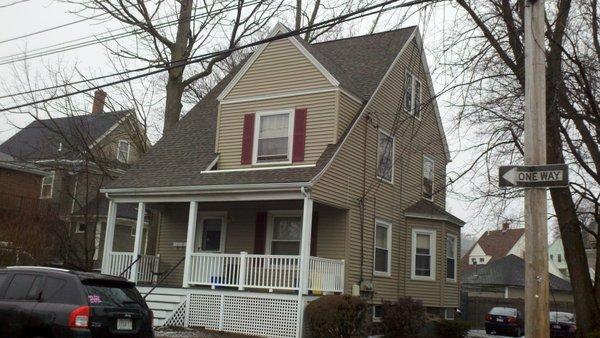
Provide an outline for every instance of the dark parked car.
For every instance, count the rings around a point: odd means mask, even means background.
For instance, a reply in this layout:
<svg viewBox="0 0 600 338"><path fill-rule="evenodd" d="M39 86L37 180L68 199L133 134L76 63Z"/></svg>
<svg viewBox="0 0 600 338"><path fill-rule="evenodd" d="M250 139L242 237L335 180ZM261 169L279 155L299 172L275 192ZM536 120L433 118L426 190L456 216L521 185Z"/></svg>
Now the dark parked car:
<svg viewBox="0 0 600 338"><path fill-rule="evenodd" d="M516 308L500 307L493 307L485 317L485 329L487 334L505 334L520 337L524 331L524 319L521 313Z"/></svg>
<svg viewBox="0 0 600 338"><path fill-rule="evenodd" d="M136 288L134 284L122 278L99 274L73 271L61 269L40 267L12 267L0 270L0 337L42 337L46 338L61 337L154 337L152 326L153 314Z"/></svg>
<svg viewBox="0 0 600 338"><path fill-rule="evenodd" d="M556 312L552 311L554 312L550 312L550 332L552 338L570 338L576 336L576 330L575 315L571 313L565 312Z"/></svg>

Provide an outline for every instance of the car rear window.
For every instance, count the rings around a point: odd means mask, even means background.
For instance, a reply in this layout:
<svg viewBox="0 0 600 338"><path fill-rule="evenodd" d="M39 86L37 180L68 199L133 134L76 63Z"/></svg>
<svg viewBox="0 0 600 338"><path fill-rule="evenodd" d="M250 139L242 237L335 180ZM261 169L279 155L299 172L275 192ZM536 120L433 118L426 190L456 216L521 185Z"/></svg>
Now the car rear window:
<svg viewBox="0 0 600 338"><path fill-rule="evenodd" d="M562 312L550 312L550 321L552 322L569 323L573 323L575 322L575 318L574 314L570 313Z"/></svg>
<svg viewBox="0 0 600 338"><path fill-rule="evenodd" d="M517 312L517 310L512 308L496 307L491 309L489 313L493 315L510 316L516 316Z"/></svg>
<svg viewBox="0 0 600 338"><path fill-rule="evenodd" d="M144 308L145 302L135 287L127 284L120 284L112 282L109 283L100 281L82 281L87 294L87 298L89 305L96 306L119 307L127 307Z"/></svg>

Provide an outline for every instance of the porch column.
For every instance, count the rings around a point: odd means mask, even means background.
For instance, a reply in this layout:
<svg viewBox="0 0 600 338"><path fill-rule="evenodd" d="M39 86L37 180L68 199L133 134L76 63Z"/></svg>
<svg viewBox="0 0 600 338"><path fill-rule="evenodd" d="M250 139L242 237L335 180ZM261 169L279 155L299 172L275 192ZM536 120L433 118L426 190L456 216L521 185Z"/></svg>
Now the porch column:
<svg viewBox="0 0 600 338"><path fill-rule="evenodd" d="M134 238L133 261L135 261L141 253L142 242L145 211L145 203L139 201L137 215L135 236ZM136 283L138 279L138 275L140 260L131 266L130 281Z"/></svg>
<svg viewBox="0 0 600 338"><path fill-rule="evenodd" d="M198 201L191 201L190 203L187 233L185 253L184 267L183 280L183 287L189 287L189 278L191 263L191 255L193 251L193 246L194 242L196 225L198 205Z"/></svg>
<svg viewBox="0 0 600 338"><path fill-rule="evenodd" d="M112 252L114 237L114 232L117 210L117 204L113 200L109 200L107 219L106 223L105 236L102 261L102 265L101 269L102 273L108 274L111 268L110 263L110 255Z"/></svg>
<svg viewBox="0 0 600 338"><path fill-rule="evenodd" d="M308 192L305 192L303 207L302 226L302 232L300 252L300 275L299 273L300 281L299 285L300 287L300 294L308 294L309 265L311 239L313 207L313 201Z"/></svg>

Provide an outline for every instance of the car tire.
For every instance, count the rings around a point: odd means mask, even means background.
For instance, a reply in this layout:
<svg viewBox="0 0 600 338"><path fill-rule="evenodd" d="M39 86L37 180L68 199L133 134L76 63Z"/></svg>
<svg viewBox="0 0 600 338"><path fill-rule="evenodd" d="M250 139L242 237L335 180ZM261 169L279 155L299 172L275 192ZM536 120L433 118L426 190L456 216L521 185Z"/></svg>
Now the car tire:
<svg viewBox="0 0 600 338"><path fill-rule="evenodd" d="M486 334L489 334L487 335L491 334L492 330L486 328L485 330Z"/></svg>
<svg viewBox="0 0 600 338"><path fill-rule="evenodd" d="M521 337L522 335L521 328L519 327L517 327L515 331L515 337Z"/></svg>

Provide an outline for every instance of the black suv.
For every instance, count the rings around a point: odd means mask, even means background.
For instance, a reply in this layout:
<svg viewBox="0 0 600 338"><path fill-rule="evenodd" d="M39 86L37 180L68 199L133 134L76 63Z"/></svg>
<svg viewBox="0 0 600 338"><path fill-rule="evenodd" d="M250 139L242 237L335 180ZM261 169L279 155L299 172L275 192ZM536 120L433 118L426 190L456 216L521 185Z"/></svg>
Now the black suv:
<svg viewBox="0 0 600 338"><path fill-rule="evenodd" d="M122 278L99 274L73 271L61 269L40 267L10 267L5 269L0 269L0 337L120 337L154 337L152 326L153 315L134 284Z"/></svg>

